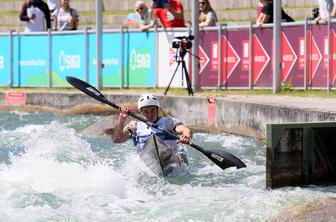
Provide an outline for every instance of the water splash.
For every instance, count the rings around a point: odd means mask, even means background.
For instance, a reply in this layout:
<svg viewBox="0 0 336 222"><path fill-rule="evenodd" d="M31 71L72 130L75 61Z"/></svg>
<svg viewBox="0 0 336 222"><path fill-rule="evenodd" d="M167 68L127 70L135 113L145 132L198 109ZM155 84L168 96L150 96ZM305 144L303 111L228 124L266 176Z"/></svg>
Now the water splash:
<svg viewBox="0 0 336 222"><path fill-rule="evenodd" d="M0 117L0 122L3 126L0 133L0 221L144 221L264 221L291 205L308 202L318 198L335 196L336 187L285 188L274 190L265 190L265 145L256 140L227 134L195 134L194 143L206 148L217 148L224 149L242 159L249 167L238 170L231 168L222 170L193 148L187 150L190 161L190 165L187 172L166 178L157 177L149 170L136 154L130 141L123 144L112 144L110 138L85 138L78 134L74 123L78 122L80 129L85 125L86 120L82 121L85 117L77 117L44 116L43 123L36 124L35 115L12 113L9 119ZM23 119L15 123L6 121L16 119L19 114Z"/></svg>

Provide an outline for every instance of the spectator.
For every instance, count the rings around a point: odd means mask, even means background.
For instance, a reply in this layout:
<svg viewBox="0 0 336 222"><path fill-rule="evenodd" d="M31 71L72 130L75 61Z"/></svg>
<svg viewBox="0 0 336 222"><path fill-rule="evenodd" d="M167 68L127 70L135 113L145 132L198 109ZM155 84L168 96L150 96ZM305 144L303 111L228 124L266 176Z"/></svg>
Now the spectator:
<svg viewBox="0 0 336 222"><path fill-rule="evenodd" d="M269 23L273 23L273 0L261 0L261 2L263 5L262 11L256 21L256 26L260 28L263 24ZM293 18L292 18L287 14L285 12L281 7L282 13L282 21L285 22L294 22Z"/></svg>
<svg viewBox="0 0 336 222"><path fill-rule="evenodd" d="M155 16L160 19L160 21L164 28L179 27L185 27L184 15L184 11L182 3L178 0L167 0L167 2L164 6L164 8L162 8L156 7L155 2L153 4Z"/></svg>
<svg viewBox="0 0 336 222"><path fill-rule="evenodd" d="M332 16L336 16L336 0L318 0L319 6L319 16L316 17L315 20L317 23L324 24L327 22L329 17Z"/></svg>
<svg viewBox="0 0 336 222"><path fill-rule="evenodd" d="M60 0L48 0L47 2L51 15L56 9L60 8Z"/></svg>
<svg viewBox="0 0 336 222"><path fill-rule="evenodd" d="M25 0L21 8L20 15L20 20L26 22L25 32L45 31L50 28L51 25L50 20L50 12L47 4L41 0Z"/></svg>
<svg viewBox="0 0 336 222"><path fill-rule="evenodd" d="M217 18L217 16L215 12L212 8L210 4L209 0L199 0L199 27L214 26L216 26Z"/></svg>
<svg viewBox="0 0 336 222"><path fill-rule="evenodd" d="M58 10L57 8L52 15L54 21L53 22L53 29L56 30L60 31L77 30L78 26L78 14L76 10L70 7L70 0L61 0L61 6Z"/></svg>
<svg viewBox="0 0 336 222"><path fill-rule="evenodd" d="M136 1L134 5L134 9L138 15L137 19L138 19L135 24L143 31L147 31L151 28L154 27L154 14L152 11L143 1L139 0L137 1ZM135 17L134 17L135 19L137 18Z"/></svg>
<svg viewBox="0 0 336 222"><path fill-rule="evenodd" d="M262 11L263 5L261 1L262 0L258 0L257 7L257 17L255 18L258 18Z"/></svg>

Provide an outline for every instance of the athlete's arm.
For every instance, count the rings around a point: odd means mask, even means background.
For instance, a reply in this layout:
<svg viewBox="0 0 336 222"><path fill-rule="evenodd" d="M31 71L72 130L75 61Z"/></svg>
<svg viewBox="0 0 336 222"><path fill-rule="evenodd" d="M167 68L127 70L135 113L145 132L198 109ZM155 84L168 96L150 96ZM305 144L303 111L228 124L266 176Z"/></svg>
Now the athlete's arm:
<svg viewBox="0 0 336 222"><path fill-rule="evenodd" d="M128 108L124 106L122 106L117 125L116 126L112 135L112 141L115 143L120 143L124 142L130 138L130 133L128 129L125 129L125 122L128 116Z"/></svg>
<svg viewBox="0 0 336 222"><path fill-rule="evenodd" d="M176 125L175 131L180 135L179 140L181 143L188 144L191 142L192 134L192 133L191 129L184 125L178 125L177 127Z"/></svg>

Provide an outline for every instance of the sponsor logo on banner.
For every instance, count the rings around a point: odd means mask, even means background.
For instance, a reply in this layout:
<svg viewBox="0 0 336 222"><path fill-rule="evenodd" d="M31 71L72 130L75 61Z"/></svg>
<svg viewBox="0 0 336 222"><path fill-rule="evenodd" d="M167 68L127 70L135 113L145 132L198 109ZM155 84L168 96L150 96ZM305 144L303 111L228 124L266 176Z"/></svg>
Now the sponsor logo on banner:
<svg viewBox="0 0 336 222"><path fill-rule="evenodd" d="M282 81L286 81L293 67L297 60L297 56L289 41L287 37L283 32L282 35Z"/></svg>
<svg viewBox="0 0 336 222"><path fill-rule="evenodd" d="M68 55L62 50L59 55L58 61L59 67L60 70L63 71L67 69L80 69L80 55Z"/></svg>
<svg viewBox="0 0 336 222"><path fill-rule="evenodd" d="M46 66L46 61L43 59L31 59L27 60L20 60L19 65L20 63L20 66Z"/></svg>
<svg viewBox="0 0 336 222"><path fill-rule="evenodd" d="M220 54L218 41L213 41L211 44L211 71L218 71L219 69L219 54Z"/></svg>
<svg viewBox="0 0 336 222"><path fill-rule="evenodd" d="M308 61L309 59L308 68L308 80L310 84L312 80L313 79L322 60L322 56L320 51L318 47L314 37L313 37L311 32L308 32L307 34L308 48L308 53L307 53L309 56Z"/></svg>
<svg viewBox="0 0 336 222"><path fill-rule="evenodd" d="M249 40L244 40L242 43L242 71L249 71L249 44L250 46Z"/></svg>
<svg viewBox="0 0 336 222"><path fill-rule="evenodd" d="M305 42L304 38L299 38L299 62L298 69L300 70L304 70L305 66Z"/></svg>
<svg viewBox="0 0 336 222"><path fill-rule="evenodd" d="M232 73L235 69L241 60L237 53L231 44L227 39L226 36L223 36L223 76L223 80L224 82L228 80Z"/></svg>
<svg viewBox="0 0 336 222"><path fill-rule="evenodd" d="M203 73L202 72L206 66L209 62L209 58L201 46L199 46L199 50L200 64L200 68L199 73Z"/></svg>
<svg viewBox="0 0 336 222"><path fill-rule="evenodd" d="M267 65L270 61L270 58L257 36L254 33L253 38L253 43L254 51L253 49L254 54L253 65L253 74L254 84L256 84Z"/></svg>
<svg viewBox="0 0 336 222"><path fill-rule="evenodd" d="M149 53L145 53L141 54L142 53L137 53L135 49L134 48L131 52L131 56L130 67L132 71L136 69L147 69L151 67L151 56Z"/></svg>
<svg viewBox="0 0 336 222"><path fill-rule="evenodd" d="M2 56L0 56L0 69L4 69L4 57Z"/></svg>

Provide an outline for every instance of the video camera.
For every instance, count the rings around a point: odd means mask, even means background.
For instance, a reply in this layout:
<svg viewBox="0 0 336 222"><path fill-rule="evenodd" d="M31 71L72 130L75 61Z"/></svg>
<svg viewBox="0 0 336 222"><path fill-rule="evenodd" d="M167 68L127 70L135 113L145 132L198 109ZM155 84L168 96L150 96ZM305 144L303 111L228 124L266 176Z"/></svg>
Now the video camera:
<svg viewBox="0 0 336 222"><path fill-rule="evenodd" d="M190 42L196 38L192 35L188 35L190 36L181 36L175 37L175 38L172 42L172 48L181 49L187 50L188 49L192 48L192 42Z"/></svg>

